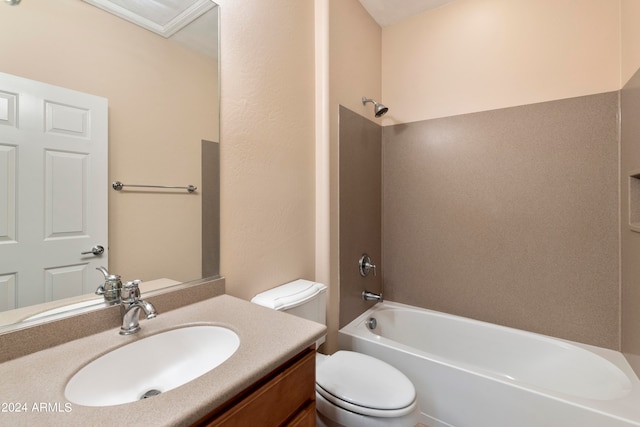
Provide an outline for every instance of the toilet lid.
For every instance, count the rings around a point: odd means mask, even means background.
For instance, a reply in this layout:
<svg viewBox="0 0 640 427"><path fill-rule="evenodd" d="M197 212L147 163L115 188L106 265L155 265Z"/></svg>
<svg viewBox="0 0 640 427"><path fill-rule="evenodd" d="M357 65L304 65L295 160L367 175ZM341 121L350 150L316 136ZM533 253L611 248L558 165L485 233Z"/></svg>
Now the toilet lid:
<svg viewBox="0 0 640 427"><path fill-rule="evenodd" d="M410 411L415 406L416 394L414 386L404 374L392 366L380 360L367 355L350 351L338 351L328 358L317 367L316 378L316 390L333 403L346 409L365 415L384 416L385 411L389 412L389 416L397 416Z"/></svg>
<svg viewBox="0 0 640 427"><path fill-rule="evenodd" d="M310 300L320 293L326 291L327 287L323 284L300 279L281 285L258 294L250 302L276 310L285 311L302 304Z"/></svg>

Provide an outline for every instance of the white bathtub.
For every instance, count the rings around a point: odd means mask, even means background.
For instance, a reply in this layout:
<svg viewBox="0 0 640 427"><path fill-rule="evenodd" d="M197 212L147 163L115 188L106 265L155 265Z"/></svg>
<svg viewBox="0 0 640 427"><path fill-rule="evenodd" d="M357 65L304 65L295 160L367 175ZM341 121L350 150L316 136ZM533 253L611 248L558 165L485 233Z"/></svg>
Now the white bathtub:
<svg viewBox="0 0 640 427"><path fill-rule="evenodd" d="M339 348L361 352L382 359L404 372L416 386L423 424L433 427L601 427L640 426L640 382L622 355L615 351L568 341L392 302L383 302L376 305L339 331ZM369 318L376 318L377 328L370 330L366 323Z"/></svg>

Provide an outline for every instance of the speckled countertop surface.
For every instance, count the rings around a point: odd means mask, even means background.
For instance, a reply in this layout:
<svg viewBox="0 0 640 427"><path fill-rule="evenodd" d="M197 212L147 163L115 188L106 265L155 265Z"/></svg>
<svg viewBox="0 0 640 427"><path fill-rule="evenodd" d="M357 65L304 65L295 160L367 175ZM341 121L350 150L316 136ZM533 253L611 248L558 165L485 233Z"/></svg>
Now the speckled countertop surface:
<svg viewBox="0 0 640 427"><path fill-rule="evenodd" d="M131 336L120 336L117 328L73 341L0 364L0 426L22 426L129 425L184 426L196 421L313 343L326 332L325 326L283 313L274 311L227 295L223 295L164 313L151 320L141 319L141 331ZM88 407L70 403L65 399L64 389L69 379L83 366L109 351L141 338L189 324L213 324L227 327L237 333L241 342L239 349L222 365L202 376L180 387L143 401L108 407ZM113 373L126 381L126 367L114 366ZM141 358L154 356L141 354ZM27 411L18 412L16 408Z"/></svg>

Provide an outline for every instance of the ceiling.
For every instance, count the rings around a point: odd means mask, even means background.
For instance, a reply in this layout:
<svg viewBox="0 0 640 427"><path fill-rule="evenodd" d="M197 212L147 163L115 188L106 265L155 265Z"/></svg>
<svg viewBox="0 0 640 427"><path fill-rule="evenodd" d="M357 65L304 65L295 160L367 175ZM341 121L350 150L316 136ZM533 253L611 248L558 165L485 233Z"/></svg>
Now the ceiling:
<svg viewBox="0 0 640 427"><path fill-rule="evenodd" d="M195 50L211 58L218 58L218 26L218 9L211 9L171 36L169 39L191 49Z"/></svg>
<svg viewBox="0 0 640 427"><path fill-rule="evenodd" d="M422 13L430 9L436 8L444 4L449 3L456 0L359 0L360 2L381 27L392 25L412 16Z"/></svg>
<svg viewBox="0 0 640 427"><path fill-rule="evenodd" d="M217 40L212 39L211 34L217 34L217 14L212 13L211 8L216 6L211 0L83 0L102 9L191 48L213 57L217 57ZM358 0L381 27L392 25L410 17L441 6L454 0Z"/></svg>
<svg viewBox="0 0 640 427"><path fill-rule="evenodd" d="M217 33L218 19L216 5L212 0L83 0L86 2L173 41L212 57L217 57Z"/></svg>
<svg viewBox="0 0 640 427"><path fill-rule="evenodd" d="M143 27L167 38L187 25L208 10L215 7L215 3L209 0L84 0L84 1Z"/></svg>

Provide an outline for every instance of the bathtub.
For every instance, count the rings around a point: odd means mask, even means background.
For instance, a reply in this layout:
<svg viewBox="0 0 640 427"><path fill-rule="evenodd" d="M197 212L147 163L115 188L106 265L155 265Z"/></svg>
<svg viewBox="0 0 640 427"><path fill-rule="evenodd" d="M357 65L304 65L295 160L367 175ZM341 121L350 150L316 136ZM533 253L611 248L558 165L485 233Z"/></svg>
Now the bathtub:
<svg viewBox="0 0 640 427"><path fill-rule="evenodd" d="M416 387L421 414L421 423L431 427L605 427L640 426L640 382L622 355L615 351L568 341L392 302L383 302L376 305L339 331L339 348L365 353L390 363L408 376ZM371 330L367 323L372 317L378 324Z"/></svg>

